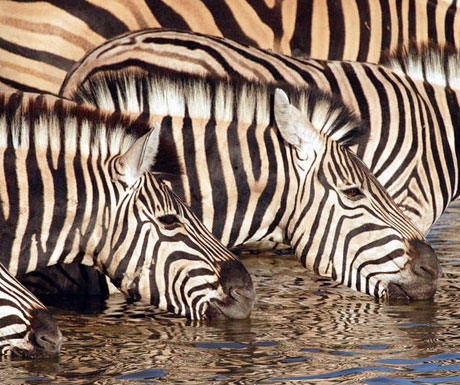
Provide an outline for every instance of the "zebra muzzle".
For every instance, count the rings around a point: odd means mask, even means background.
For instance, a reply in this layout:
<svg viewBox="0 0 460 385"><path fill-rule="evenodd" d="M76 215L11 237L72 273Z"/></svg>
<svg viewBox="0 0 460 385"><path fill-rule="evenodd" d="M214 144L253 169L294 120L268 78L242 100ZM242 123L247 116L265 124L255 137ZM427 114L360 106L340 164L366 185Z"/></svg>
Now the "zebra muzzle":
<svg viewBox="0 0 460 385"><path fill-rule="evenodd" d="M35 349L34 354L41 357L54 356L60 353L62 341L62 334L58 327L56 322L52 316L47 310L42 309L38 309L34 311L31 323L32 331L30 337L31 342Z"/></svg>
<svg viewBox="0 0 460 385"><path fill-rule="evenodd" d="M242 264L238 262L229 260L224 262L221 266L220 276L224 297L219 299L212 299L206 312L206 319L243 319L248 318L251 313L253 304L255 297L255 291L251 277Z"/></svg>
<svg viewBox="0 0 460 385"><path fill-rule="evenodd" d="M404 268L403 275L403 279L393 282L388 283L387 293L390 300L422 300L429 299L433 297L438 287L438 282L441 275L441 267L434 251L428 244L420 240L414 240L409 243L409 253L410 259Z"/></svg>

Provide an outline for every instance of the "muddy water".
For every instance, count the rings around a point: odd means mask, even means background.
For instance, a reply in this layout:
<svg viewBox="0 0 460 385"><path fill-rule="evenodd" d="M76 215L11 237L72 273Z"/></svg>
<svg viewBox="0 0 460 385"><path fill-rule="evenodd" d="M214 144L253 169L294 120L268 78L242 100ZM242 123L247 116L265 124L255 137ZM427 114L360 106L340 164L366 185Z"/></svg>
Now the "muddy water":
<svg viewBox="0 0 460 385"><path fill-rule="evenodd" d="M203 384L273 384L277 383L328 384L460 384L460 205L459 201L439 222L429 237L440 257L444 272L439 291L434 301L404 305L390 305L377 303L372 299L308 273L292 257L249 256L243 260L255 279L258 296L251 320L235 322L196 323L153 312L143 305L127 303L122 296L114 296L105 302L91 301L66 305L67 310L53 309L65 336L64 349L59 359L30 361L5 359L0 362L0 384L129 384L152 383Z"/></svg>

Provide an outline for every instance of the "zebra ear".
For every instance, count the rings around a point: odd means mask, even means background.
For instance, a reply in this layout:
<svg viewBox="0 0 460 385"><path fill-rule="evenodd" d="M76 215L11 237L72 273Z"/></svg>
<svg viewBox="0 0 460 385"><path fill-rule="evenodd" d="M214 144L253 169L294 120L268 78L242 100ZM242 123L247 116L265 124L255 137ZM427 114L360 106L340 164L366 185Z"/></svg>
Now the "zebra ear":
<svg viewBox="0 0 460 385"><path fill-rule="evenodd" d="M124 183L129 186L132 186L144 173L149 171L153 165L158 151L160 127L157 121L152 129L141 137L137 139L131 147L118 159L117 169L117 175L116 179Z"/></svg>
<svg viewBox="0 0 460 385"><path fill-rule="evenodd" d="M288 97L284 91L278 88L275 90L274 103L274 117L279 130L284 140L296 148L301 158L306 158L309 152L319 143L320 139L319 133L303 113L290 103Z"/></svg>

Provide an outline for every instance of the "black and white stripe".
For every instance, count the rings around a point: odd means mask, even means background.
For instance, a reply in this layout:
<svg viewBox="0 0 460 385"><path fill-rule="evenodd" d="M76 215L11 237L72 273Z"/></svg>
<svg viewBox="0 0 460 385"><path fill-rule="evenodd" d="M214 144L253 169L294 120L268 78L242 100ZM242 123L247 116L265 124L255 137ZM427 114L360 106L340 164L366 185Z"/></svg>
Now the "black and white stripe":
<svg viewBox="0 0 460 385"><path fill-rule="evenodd" d="M173 183L173 189L189 203L192 209L209 229L228 247L257 245L262 248L284 243L291 247L303 265L321 275L330 277L349 287L379 297L397 297L424 298L433 296L439 274L439 264L424 237L399 210L384 189L363 164L348 148L355 142L361 140L361 124L341 102L313 88L298 90L284 87L290 94L292 105L284 92L269 85L240 81L236 83L203 78L127 71L123 72L102 72L89 79L72 95L78 102L91 104L101 109L139 113L161 122L163 139L173 142L185 173L180 183Z"/></svg>
<svg viewBox="0 0 460 385"><path fill-rule="evenodd" d="M19 355L31 358L51 356L58 354L61 347L62 335L53 317L46 309L44 305L15 278L11 275L5 267L0 263L0 355Z"/></svg>
<svg viewBox="0 0 460 385"><path fill-rule="evenodd" d="M422 55L411 51L410 57L418 59L404 71L371 64L331 61L305 60L301 61L266 51L244 46L232 41L208 36L172 31L146 30L126 35L108 42L89 53L78 63L68 75L61 90L62 95L70 96L77 86L103 71L132 69L141 72L171 71L225 78L239 78L272 83L287 83L302 87L314 86L339 96L365 123L365 131L361 141L352 148L389 192L393 199L423 232L427 233L452 200L460 195L460 133L458 114L459 109L460 75L457 70L459 61L457 53L439 54L439 49L431 48L431 55ZM447 70L449 74L449 84L445 82Z"/></svg>
<svg viewBox="0 0 460 385"><path fill-rule="evenodd" d="M124 0L103 3L91 0L59 1L51 0L36 2L10 0L0 2L0 81L5 86L24 91L44 91L56 93L67 71L89 50L118 35L144 28L170 28L207 34L231 39L240 43L289 55L319 59L352 60L378 62L383 51L392 50L401 45L407 46L411 40L420 43L432 42L460 47L460 14L457 1L441 0L307 0L218 2L195 0L191 3L178 1Z"/></svg>
<svg viewBox="0 0 460 385"><path fill-rule="evenodd" d="M76 262L95 267L106 274L121 291L132 298L146 300L161 309L194 319L213 318L243 318L249 315L254 296L251 278L237 258L221 245L172 191L167 186L163 180L178 170L175 154L166 149L168 143L159 144L159 130L116 114L105 114L57 99L19 94L1 94L0 99L0 143L1 177L6 181L0 189L0 219L3 229L0 239L2 246L1 260L16 277L54 264ZM147 172L154 163L159 168L156 174ZM156 157L159 148L164 158ZM137 131L142 131L144 135L132 135Z"/></svg>

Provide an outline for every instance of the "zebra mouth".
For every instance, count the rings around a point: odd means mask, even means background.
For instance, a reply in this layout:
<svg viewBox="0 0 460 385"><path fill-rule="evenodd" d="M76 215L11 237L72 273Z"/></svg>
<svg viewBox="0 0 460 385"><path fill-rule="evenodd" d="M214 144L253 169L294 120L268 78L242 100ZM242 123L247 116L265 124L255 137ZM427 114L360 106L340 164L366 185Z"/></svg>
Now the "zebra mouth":
<svg viewBox="0 0 460 385"><path fill-rule="evenodd" d="M410 295L404 290L402 286L396 283L392 282L390 282L387 287L387 299L390 300L403 300L407 301L412 299Z"/></svg>
<svg viewBox="0 0 460 385"><path fill-rule="evenodd" d="M58 352L53 353L45 350L43 349L37 348L30 350L25 349L16 347L13 347L11 350L12 355L27 359L46 358L58 357Z"/></svg>
<svg viewBox="0 0 460 385"><path fill-rule="evenodd" d="M207 320L221 320L228 319L228 318L225 314L225 305L222 301L214 299L211 299L209 303L205 315Z"/></svg>
<svg viewBox="0 0 460 385"><path fill-rule="evenodd" d="M208 301L208 307L205 312L205 317L208 319L243 319L248 318L251 313L252 308L255 297L255 289L251 277L243 265L235 259L231 259L223 262L220 266L220 277L218 293L216 297L212 298Z"/></svg>

